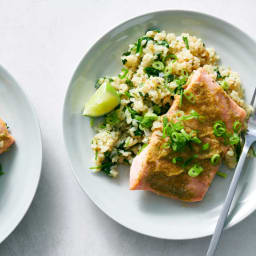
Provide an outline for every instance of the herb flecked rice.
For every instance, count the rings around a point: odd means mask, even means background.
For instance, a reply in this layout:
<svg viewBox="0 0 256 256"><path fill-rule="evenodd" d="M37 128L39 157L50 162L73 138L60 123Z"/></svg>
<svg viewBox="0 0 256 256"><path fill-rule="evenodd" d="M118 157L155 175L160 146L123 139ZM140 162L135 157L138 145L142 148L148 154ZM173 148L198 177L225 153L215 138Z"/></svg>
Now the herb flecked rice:
<svg viewBox="0 0 256 256"><path fill-rule="evenodd" d="M243 99L243 92L241 86L239 74L230 69L218 65L219 58L213 48L208 48L200 38L184 33L177 35L170 33L155 31L148 31L145 35L140 38L133 44L129 45L128 50L122 54L121 59L123 66L121 73L117 76L100 78L96 83L96 89L104 83L110 83L117 91L121 98L121 102L119 106L111 112L105 116L103 123L95 128L97 132L92 141L92 148L95 153L95 159L96 167L92 168L98 171L102 171L109 176L115 177L118 175L117 164L131 164L133 159L147 144L153 130L161 126L160 116L166 113L172 104L173 100L175 94L183 94L184 87L187 83L192 73L202 66L211 76L233 99L236 103L245 109L249 116L252 108L246 104ZM227 165L233 167L235 162L235 151L230 150L226 153L225 160Z"/></svg>

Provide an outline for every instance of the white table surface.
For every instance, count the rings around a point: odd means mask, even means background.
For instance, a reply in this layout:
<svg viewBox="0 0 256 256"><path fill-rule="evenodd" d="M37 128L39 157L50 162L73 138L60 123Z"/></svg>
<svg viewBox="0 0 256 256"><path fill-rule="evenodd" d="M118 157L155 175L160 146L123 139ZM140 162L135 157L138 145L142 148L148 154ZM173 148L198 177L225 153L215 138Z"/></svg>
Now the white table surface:
<svg viewBox="0 0 256 256"><path fill-rule="evenodd" d="M44 152L42 174L40 184L34 200L27 214L19 226L0 246L0 256L43 256L48 255L61 256L80 255L93 256L104 255L115 256L132 255L162 256L166 255L179 256L199 256L204 254L209 242L209 238L185 241L173 241L161 240L144 236L133 232L117 224L98 209L82 191L73 176L64 146L62 135L62 109L65 92L74 70L89 47L103 34L120 23L132 17L148 12L165 9L185 9L201 11L220 17L232 23L256 38L255 24L256 20L255 10L256 2L252 0L236 1L179 0L175 1L149 0L140 1L136 0L117 1L89 0L80 1L48 0L0 0L0 64L8 70L25 90L36 108L41 125ZM256 212L244 221L224 233L216 255L222 256L251 256L256 255Z"/></svg>

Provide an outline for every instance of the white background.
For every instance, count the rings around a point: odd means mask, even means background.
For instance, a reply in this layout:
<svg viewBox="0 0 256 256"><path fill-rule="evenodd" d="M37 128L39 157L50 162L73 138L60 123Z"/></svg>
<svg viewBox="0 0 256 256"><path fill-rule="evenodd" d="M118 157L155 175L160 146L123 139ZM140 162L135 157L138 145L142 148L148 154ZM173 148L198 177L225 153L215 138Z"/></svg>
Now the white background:
<svg viewBox="0 0 256 256"><path fill-rule="evenodd" d="M255 10L256 4L254 0L234 1L180 0L176 1L146 0L142 1L136 0L117 1L90 0L79 1L49 0L0 0L0 64L10 72L27 93L37 111L42 129L43 145L44 153L42 175L38 190L32 205L24 219L15 231L0 246L0 256L43 256L47 255L62 256L92 256L105 255L112 256L135 255L160 256L164 255L179 256L197 256L204 255L209 242L209 238L186 241L168 241L147 237L133 232L121 226L110 219L96 207L82 191L73 176L64 146L62 135L62 108L66 89L73 73L80 60L88 49L99 37L120 23L135 16L148 12L166 9L184 9L200 11L211 14L224 19L234 24L255 38L256 34L255 26L256 20ZM246 220L224 233L216 256L251 256L256 255L256 212Z"/></svg>

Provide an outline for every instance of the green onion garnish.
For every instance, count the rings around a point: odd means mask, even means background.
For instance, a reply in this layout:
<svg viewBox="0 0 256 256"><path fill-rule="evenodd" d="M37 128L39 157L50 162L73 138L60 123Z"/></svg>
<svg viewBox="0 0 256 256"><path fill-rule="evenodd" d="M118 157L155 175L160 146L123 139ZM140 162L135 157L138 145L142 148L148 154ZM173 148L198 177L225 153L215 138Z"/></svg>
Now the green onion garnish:
<svg viewBox="0 0 256 256"><path fill-rule="evenodd" d="M226 127L223 121L217 121L213 126L213 132L215 136L219 137L223 136L226 132Z"/></svg>
<svg viewBox="0 0 256 256"><path fill-rule="evenodd" d="M174 54L169 54L164 58L164 62L165 61L170 58L171 60L172 58L174 63L177 59L177 56Z"/></svg>
<svg viewBox="0 0 256 256"><path fill-rule="evenodd" d="M164 64L160 61L155 61L154 63L153 61L152 67L157 70L162 71L164 70Z"/></svg>
<svg viewBox="0 0 256 256"><path fill-rule="evenodd" d="M226 81L222 81L220 85L226 92L229 88L229 86L227 82Z"/></svg>
<svg viewBox="0 0 256 256"><path fill-rule="evenodd" d="M229 139L229 141L231 145L235 145L239 143L240 141L240 136L239 138L238 134L234 133Z"/></svg>
<svg viewBox="0 0 256 256"><path fill-rule="evenodd" d="M183 121L193 119L198 119L202 117L199 113L194 110L191 110L190 114L188 115L184 115L179 118L179 120Z"/></svg>
<svg viewBox="0 0 256 256"><path fill-rule="evenodd" d="M209 149L210 145L211 144L207 143L202 146L202 150L205 151Z"/></svg>
<svg viewBox="0 0 256 256"><path fill-rule="evenodd" d="M233 129L235 133L238 133L240 130L242 126L241 122L239 121L235 121L233 125Z"/></svg>
<svg viewBox="0 0 256 256"><path fill-rule="evenodd" d="M143 150L143 149L147 147L149 145L146 143L144 144L143 144L138 152L139 155Z"/></svg>
<svg viewBox="0 0 256 256"><path fill-rule="evenodd" d="M144 127L150 129L152 126L154 121L157 120L157 116L155 115L151 115L153 116L144 116L141 122L139 123Z"/></svg>
<svg viewBox="0 0 256 256"><path fill-rule="evenodd" d="M167 76L171 74L172 72L172 66L166 66L164 69L164 75Z"/></svg>
<svg viewBox="0 0 256 256"><path fill-rule="evenodd" d="M215 165L219 163L220 159L220 154L214 154L211 158L210 162L211 160L211 164Z"/></svg>
<svg viewBox="0 0 256 256"><path fill-rule="evenodd" d="M227 176L227 174L223 172L219 171L215 174L223 178L226 178Z"/></svg>
<svg viewBox="0 0 256 256"><path fill-rule="evenodd" d="M184 93L184 95L189 102L194 104L196 102L195 95L191 92L187 90L185 90Z"/></svg>
<svg viewBox="0 0 256 256"><path fill-rule="evenodd" d="M121 69L122 74L120 74L117 76L121 79L125 78L128 73L128 69L123 68L122 71Z"/></svg>
<svg viewBox="0 0 256 256"><path fill-rule="evenodd" d="M179 163L180 162L181 163L185 160L181 157L175 157L172 159L172 163L175 164Z"/></svg>
<svg viewBox="0 0 256 256"><path fill-rule="evenodd" d="M186 37L182 37L183 40L185 44L186 48L186 49L190 49L189 48L188 38Z"/></svg>
<svg viewBox="0 0 256 256"><path fill-rule="evenodd" d="M201 144L201 140L197 137L193 137L192 136L191 141L197 144Z"/></svg>
<svg viewBox="0 0 256 256"><path fill-rule="evenodd" d="M203 173L203 168L200 166L196 164L191 168L189 169L188 174L188 175L192 177L197 177L202 171Z"/></svg>

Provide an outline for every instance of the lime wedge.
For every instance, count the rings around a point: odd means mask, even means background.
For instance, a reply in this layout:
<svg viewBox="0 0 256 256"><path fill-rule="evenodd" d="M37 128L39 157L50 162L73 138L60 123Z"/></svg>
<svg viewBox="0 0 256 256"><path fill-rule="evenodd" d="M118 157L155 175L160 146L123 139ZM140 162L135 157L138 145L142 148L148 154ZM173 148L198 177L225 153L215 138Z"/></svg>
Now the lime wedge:
<svg viewBox="0 0 256 256"><path fill-rule="evenodd" d="M108 83L103 83L90 98L85 104L84 108L83 115L88 116L95 117L104 115L113 110L120 102L120 98L115 88L113 87Z"/></svg>

